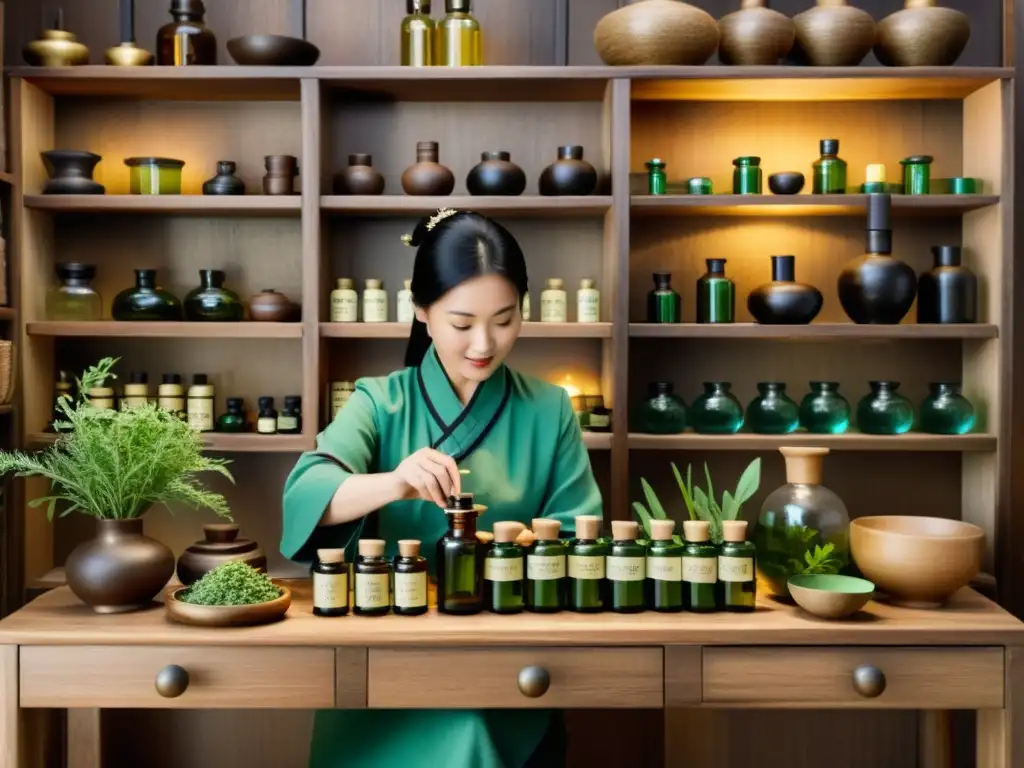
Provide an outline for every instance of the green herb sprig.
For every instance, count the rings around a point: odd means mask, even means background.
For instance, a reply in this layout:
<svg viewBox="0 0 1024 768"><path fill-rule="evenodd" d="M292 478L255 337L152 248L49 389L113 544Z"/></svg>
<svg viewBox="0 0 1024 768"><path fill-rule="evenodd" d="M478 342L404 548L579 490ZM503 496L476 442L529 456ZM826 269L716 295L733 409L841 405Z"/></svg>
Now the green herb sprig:
<svg viewBox="0 0 1024 768"><path fill-rule="evenodd" d="M261 604L279 598L282 593L281 588L274 584L266 574L241 561L230 561L214 568L186 589L178 594L178 599L182 602L199 605L220 606Z"/></svg>

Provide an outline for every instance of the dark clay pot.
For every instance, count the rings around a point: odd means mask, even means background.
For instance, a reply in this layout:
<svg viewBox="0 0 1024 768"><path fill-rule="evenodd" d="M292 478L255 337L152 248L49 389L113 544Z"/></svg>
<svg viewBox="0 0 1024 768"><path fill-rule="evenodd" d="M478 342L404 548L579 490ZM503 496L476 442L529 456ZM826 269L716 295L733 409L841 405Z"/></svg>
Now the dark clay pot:
<svg viewBox="0 0 1024 768"><path fill-rule="evenodd" d="M261 293L254 295L250 301L249 313L251 321L266 322L286 322L292 319L296 307L287 297L273 289L264 289Z"/></svg>
<svg viewBox="0 0 1024 768"><path fill-rule="evenodd" d="M466 183L467 189L472 196L517 196L522 194L526 186L526 177L524 171L517 165L511 161L510 153L506 151L490 151L481 153L481 162L472 168L467 176Z"/></svg>
<svg viewBox="0 0 1024 768"><path fill-rule="evenodd" d="M591 164L583 159L583 146L567 145L559 148L557 161L543 170L539 182L540 195L551 196L579 196L593 194L597 184L597 172Z"/></svg>
<svg viewBox="0 0 1024 768"><path fill-rule="evenodd" d="M779 172L769 176L768 181L769 188L774 195L795 195L801 192L805 184L805 178L803 174L798 172Z"/></svg>
<svg viewBox="0 0 1024 768"><path fill-rule="evenodd" d="M821 292L813 286L795 282L795 257L791 255L771 256L772 268L772 282L755 288L748 296L748 310L759 324L809 324L822 309L823 299Z"/></svg>
<svg viewBox="0 0 1024 768"><path fill-rule="evenodd" d="M234 161L217 161L217 174L212 178L204 182L202 189L204 195L245 195L245 185L242 180L234 176L237 167Z"/></svg>
<svg viewBox="0 0 1024 768"><path fill-rule="evenodd" d="M175 570L175 559L171 550L162 543L143 534L143 519L137 518L117 520L97 519L97 536L76 547L67 558L65 568L67 583L73 593L96 612L105 614L135 611L149 606L157 594L166 586Z"/></svg>
<svg viewBox="0 0 1024 768"><path fill-rule="evenodd" d="M218 566L228 562L239 561L244 562L257 570L266 571L267 557L255 541L238 537L239 527L234 524L210 524L203 526L204 540L196 542L185 550L179 558L177 564L177 576L183 585L190 585Z"/></svg>
<svg viewBox="0 0 1024 768"><path fill-rule="evenodd" d="M101 156L90 152L71 150L54 150L40 153L50 178L43 186L42 194L105 194L105 187L93 180L92 176L96 165L102 160Z"/></svg>
<svg viewBox="0 0 1024 768"><path fill-rule="evenodd" d="M439 163L439 146L437 142L417 142L417 162L403 172L401 179L403 189L408 195L427 196L443 196L450 195L454 189L455 179L450 169Z"/></svg>
<svg viewBox="0 0 1024 768"><path fill-rule="evenodd" d="M381 195L385 189L385 180L382 174L372 167L372 155L363 153L348 155L348 167L335 175L333 185L335 194L342 195Z"/></svg>

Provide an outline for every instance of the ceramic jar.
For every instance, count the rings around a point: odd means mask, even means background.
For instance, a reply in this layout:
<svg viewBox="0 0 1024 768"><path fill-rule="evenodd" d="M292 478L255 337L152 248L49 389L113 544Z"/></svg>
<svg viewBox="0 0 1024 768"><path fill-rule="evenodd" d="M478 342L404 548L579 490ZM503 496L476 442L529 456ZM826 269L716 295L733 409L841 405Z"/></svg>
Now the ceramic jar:
<svg viewBox="0 0 1024 768"><path fill-rule="evenodd" d="M295 195L295 178L299 174L298 161L296 157L288 155L271 155L265 157L265 168L267 172L263 179L263 191L265 195Z"/></svg>
<svg viewBox="0 0 1024 768"><path fill-rule="evenodd" d="M50 178L44 185L42 190L42 194L105 194L105 187L93 180L93 173L96 165L102 160L101 156L90 152L73 150L51 150L40 154Z"/></svg>
<svg viewBox="0 0 1024 768"><path fill-rule="evenodd" d="M963 52L971 36L971 24L968 16L961 11L938 6L937 0L906 0L904 9L894 12L877 23L874 51L880 63L887 66L949 66L954 64Z"/></svg>
<svg viewBox="0 0 1024 768"><path fill-rule="evenodd" d="M859 401L856 414L857 426L862 433L877 435L893 435L904 434L912 428L915 416L913 406L909 399L898 393L900 383L893 381L872 381L868 383L871 391Z"/></svg>
<svg viewBox="0 0 1024 768"><path fill-rule="evenodd" d="M848 5L846 0L817 0L816 6L793 17L796 33L796 41L792 54L796 61L816 66L855 66L861 63L875 42L875 23L873 17L865 11Z"/></svg>
<svg viewBox="0 0 1024 768"><path fill-rule="evenodd" d="M200 271L201 285L185 296L184 303L185 318L190 321L242 321L244 313L244 307L238 295L222 286L227 276L220 270L205 269Z"/></svg>
<svg viewBox="0 0 1024 768"><path fill-rule="evenodd" d="M794 432L799 425L799 406L786 393L786 384L779 382L761 382L757 384L759 395L749 403L746 413L746 423L755 434L788 434Z"/></svg>
<svg viewBox="0 0 1024 768"><path fill-rule="evenodd" d="M558 148L558 159L543 170L539 180L539 193L545 196L584 196L592 194L596 189L598 178L595 167L584 159L584 147L577 145L565 145Z"/></svg>
<svg viewBox="0 0 1024 768"><path fill-rule="evenodd" d="M481 162L472 168L466 177L466 187L471 196L517 196L522 194L526 186L526 176L522 169L511 161L510 153L506 151L490 151L481 153Z"/></svg>
<svg viewBox="0 0 1024 768"><path fill-rule="evenodd" d="M707 12L679 0L636 0L630 4L609 13L598 22L594 34L595 47L604 64L615 66L646 65L702 65L711 57L719 44L719 30L715 19Z"/></svg>
<svg viewBox="0 0 1024 768"><path fill-rule="evenodd" d="M977 323L978 287L977 278L971 270L963 266L961 248L953 245L932 246L934 265L931 270L920 275L918 279L917 323Z"/></svg>
<svg viewBox="0 0 1024 768"><path fill-rule="evenodd" d="M768 0L741 0L740 9L721 18L718 23L720 35L719 58L723 65L775 65L789 53L795 43L795 26L790 18L768 7Z"/></svg>
<svg viewBox="0 0 1024 768"><path fill-rule="evenodd" d="M648 385L647 397L636 414L636 428L638 432L648 434L680 434L685 431L687 424L686 405L682 398L674 394L673 385L669 382L653 382Z"/></svg>
<svg viewBox="0 0 1024 768"><path fill-rule="evenodd" d="M454 188L455 179L450 169L439 163L439 143L434 141L417 142L416 148L417 156L417 162L406 169L402 174L401 181L403 189L408 195L425 196L446 196L451 194Z"/></svg>
<svg viewBox="0 0 1024 768"><path fill-rule="evenodd" d="M272 289L265 289L250 299L249 313L251 321L264 322L287 322L293 319L296 307L286 296Z"/></svg>
<svg viewBox="0 0 1024 768"><path fill-rule="evenodd" d="M188 586L218 566L228 562L241 561L260 571L266 572L267 559L265 554L255 541L238 537L239 526L235 524L209 524L203 526L204 540L198 541L186 549L178 559L177 564L176 575L183 585Z"/></svg>
<svg viewBox="0 0 1024 768"><path fill-rule="evenodd" d="M115 321L182 321L182 305L179 299L168 291L156 285L156 269L137 269L135 271L136 281L135 286L124 290L115 297L112 306L112 316Z"/></svg>
<svg viewBox="0 0 1024 768"><path fill-rule="evenodd" d="M772 274L772 282L757 287L748 294L747 309L759 324L808 324L816 317L822 308L823 300L821 292L813 286L795 282L795 256L791 255L771 256Z"/></svg>
<svg viewBox="0 0 1024 768"><path fill-rule="evenodd" d="M89 48L77 40L76 35L63 29L63 12L59 10L57 28L43 30L39 39L29 42L22 51L23 58L29 66L51 67L80 66L89 64Z"/></svg>
<svg viewBox="0 0 1024 768"><path fill-rule="evenodd" d="M243 181L235 176L236 168L236 163L232 161L218 161L216 175L202 184L202 191L204 195L245 195L245 185Z"/></svg>
<svg viewBox="0 0 1024 768"><path fill-rule="evenodd" d="M333 186L335 194L342 195L381 195L385 189L385 180L382 174L372 166L372 155L364 153L357 153L348 155L348 166L334 177Z"/></svg>

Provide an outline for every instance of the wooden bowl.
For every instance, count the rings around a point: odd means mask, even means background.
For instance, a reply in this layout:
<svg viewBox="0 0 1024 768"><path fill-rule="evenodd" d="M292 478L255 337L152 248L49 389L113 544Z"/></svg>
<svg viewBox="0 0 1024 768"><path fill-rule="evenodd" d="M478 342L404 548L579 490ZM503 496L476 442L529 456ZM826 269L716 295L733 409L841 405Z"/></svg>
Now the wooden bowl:
<svg viewBox="0 0 1024 768"><path fill-rule="evenodd" d="M888 594L894 604L922 608L935 608L940 606L974 578L980 570L984 539L984 530L970 523L940 518L909 516L873 516L855 519L850 526L851 555L862 574L876 584L878 590Z"/></svg>
<svg viewBox="0 0 1024 768"><path fill-rule="evenodd" d="M260 35L249 35L232 39L227 42L227 50L239 66L313 66L321 54L316 46L302 39L278 35L262 34Z"/></svg>
<svg viewBox="0 0 1024 768"><path fill-rule="evenodd" d="M167 613L172 619L181 623L195 626L216 627L247 626L271 623L283 618L291 604L291 591L286 587L277 585L282 591L281 596L274 600L253 605L219 606L196 605L180 601L177 596L188 587L182 586L168 588L165 594L165 604Z"/></svg>
<svg viewBox="0 0 1024 768"><path fill-rule="evenodd" d="M875 587L870 581L854 577L830 574L799 574L791 577L788 581L788 589L795 602L806 611L818 617L829 619L839 619L850 615L860 610L872 597Z"/></svg>

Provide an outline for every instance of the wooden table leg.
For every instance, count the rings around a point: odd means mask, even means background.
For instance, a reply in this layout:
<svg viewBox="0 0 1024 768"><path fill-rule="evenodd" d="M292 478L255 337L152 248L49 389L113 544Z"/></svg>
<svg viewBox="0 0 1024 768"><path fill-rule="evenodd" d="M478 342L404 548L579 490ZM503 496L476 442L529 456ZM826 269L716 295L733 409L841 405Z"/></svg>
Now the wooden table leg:
<svg viewBox="0 0 1024 768"><path fill-rule="evenodd" d="M0 768L20 768L21 762L20 758L23 747L21 740L21 713L18 692L18 647L14 645L0 646L0 711Z"/></svg>
<svg viewBox="0 0 1024 768"><path fill-rule="evenodd" d="M924 710L919 713L918 742L918 768L953 768L953 748L951 728L951 712L943 710Z"/></svg>
<svg viewBox="0 0 1024 768"><path fill-rule="evenodd" d="M102 710L98 708L72 708L67 710L66 746L67 768L103 768L102 751L102 735L101 718Z"/></svg>
<svg viewBox="0 0 1024 768"><path fill-rule="evenodd" d="M1005 654L1004 708L1000 710L980 710L977 715L977 765L981 768L1018 768L1024 764L1024 648L1007 648Z"/></svg>

